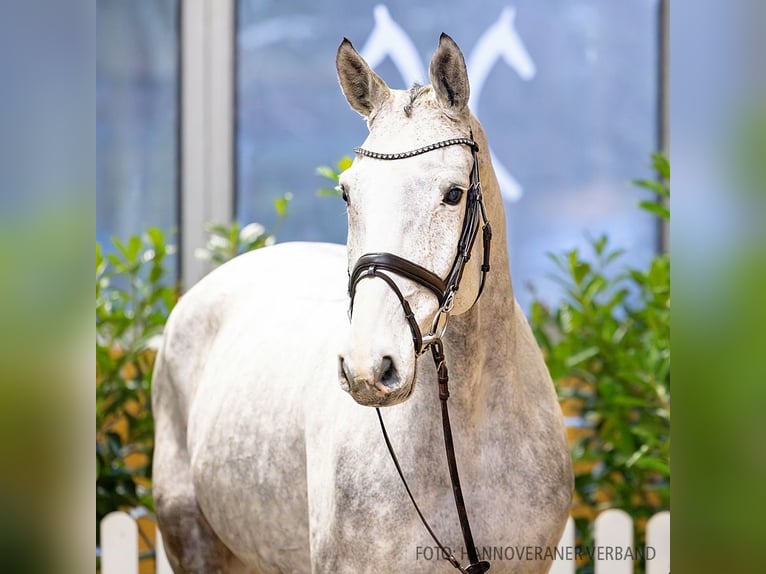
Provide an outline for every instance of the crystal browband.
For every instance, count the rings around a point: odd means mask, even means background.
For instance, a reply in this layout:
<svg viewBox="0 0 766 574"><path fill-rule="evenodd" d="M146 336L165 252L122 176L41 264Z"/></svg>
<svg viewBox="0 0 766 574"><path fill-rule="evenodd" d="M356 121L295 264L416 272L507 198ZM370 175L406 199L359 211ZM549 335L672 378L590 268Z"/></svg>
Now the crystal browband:
<svg viewBox="0 0 766 574"><path fill-rule="evenodd" d="M438 142L411 151L396 153L382 153L370 151L360 147L354 148L354 152L360 155L375 159L390 160L410 158L433 150L454 145L466 145L478 151L478 146L475 141L469 138L455 138Z"/></svg>

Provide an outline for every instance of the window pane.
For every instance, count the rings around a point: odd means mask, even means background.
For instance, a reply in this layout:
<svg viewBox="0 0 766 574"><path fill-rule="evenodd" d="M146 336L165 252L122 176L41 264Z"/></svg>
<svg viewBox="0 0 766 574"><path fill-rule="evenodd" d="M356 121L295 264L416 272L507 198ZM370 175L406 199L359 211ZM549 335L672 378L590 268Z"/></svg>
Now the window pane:
<svg viewBox="0 0 766 574"><path fill-rule="evenodd" d="M177 88L178 77L177 26L178 1L172 0L144 0L140 2L126 2L119 0L98 0L97 6L98 45L97 64L97 240L107 247L111 236L124 237L141 232L150 226L157 226L167 233L177 228L177 139L178 123Z"/></svg>
<svg viewBox="0 0 766 574"><path fill-rule="evenodd" d="M487 131L506 204L509 246L516 294L525 308L530 300L529 281L548 301L556 298L559 290L546 276L553 270L544 253L587 244L584 234L608 233L615 245L629 249L624 262L638 266L652 256L658 240L655 221L635 207L640 195L631 189L631 179L651 176L647 167L657 139L657 0L570 0L565 2L503 1L484 1L480 12L472 2L448 0L426 6L403 0L390 0L376 8L356 1L272 3L238 0L237 216L244 221L274 222L271 200L287 190L294 194L292 213L279 231L278 239L345 241L346 223L342 201L316 197L315 190L325 184L315 173L316 165L331 165L362 142L367 130L361 118L348 108L337 83L334 61L337 46L346 35L364 55L369 38L377 36L375 47L388 55L371 64L392 88L406 88L415 79L425 82L428 62L442 31L448 32L463 49L472 77L472 108Z"/></svg>

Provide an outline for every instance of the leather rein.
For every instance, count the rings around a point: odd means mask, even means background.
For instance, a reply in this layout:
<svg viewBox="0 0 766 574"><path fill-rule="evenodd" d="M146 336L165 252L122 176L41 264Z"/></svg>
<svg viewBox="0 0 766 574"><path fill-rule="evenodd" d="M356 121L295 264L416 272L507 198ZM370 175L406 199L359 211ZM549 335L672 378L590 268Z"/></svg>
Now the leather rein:
<svg viewBox="0 0 766 574"><path fill-rule="evenodd" d="M483 238L483 256L480 285L474 304L481 295L490 266L491 227L484 206L479 172L478 147L471 134L469 138L453 138L403 153L379 153L360 148L354 148L356 154L374 159L395 160L408 158L453 145L465 145L471 148L473 161L462 229L458 243L456 256L450 271L445 279L417 264L394 254L382 252L364 254L359 258L349 276L348 290L350 299L349 319L353 311L353 303L358 283L365 278L378 278L384 280L399 299L411 331L416 355L420 356L430 348L437 374L445 449L456 507L469 561L464 567L439 540L421 511L408 485L386 430L380 409L376 408L383 436L390 455L407 493L421 521L445 558L458 570L464 574L481 574L490 569L489 561L479 561L468 518L459 478L447 401L449 397L448 374L442 341L454 303L454 299L481 225ZM429 333L422 335L412 309L390 274L395 274L418 283L429 290L440 302Z"/></svg>

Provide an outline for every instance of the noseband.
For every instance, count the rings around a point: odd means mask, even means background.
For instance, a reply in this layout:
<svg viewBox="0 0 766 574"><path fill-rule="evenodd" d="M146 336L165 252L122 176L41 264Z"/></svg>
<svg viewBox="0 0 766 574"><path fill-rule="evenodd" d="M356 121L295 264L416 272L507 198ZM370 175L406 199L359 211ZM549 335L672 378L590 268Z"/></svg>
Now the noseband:
<svg viewBox="0 0 766 574"><path fill-rule="evenodd" d="M480 574L490 569L490 563L479 560L472 535L460 484L448 411L447 400L449 396L448 375L442 340L466 264L469 260L481 223L483 238L483 255L480 284L474 303L478 300L484 288L486 276L490 268L491 227L484 206L479 172L478 147L471 134L471 138L453 138L403 153L385 154L358 148L353 149L358 155L381 160L396 160L409 158L438 149L456 145L465 145L471 147L473 162L470 177L470 186L467 192L465 215L453 265L444 279L424 267L394 254L385 252L367 253L359 258L349 276L348 290L350 299L349 319L353 311L353 303L358 283L365 278L378 278L384 280L398 298L411 331L416 355L420 356L430 347L437 373L446 454L457 511L470 564L464 567L439 540L423 515L410 490L386 430L380 410L376 408L385 442L395 466L418 516L446 559L463 574ZM409 303L390 275L395 274L415 282L426 288L438 299L439 307L427 335L422 335L415 316Z"/></svg>

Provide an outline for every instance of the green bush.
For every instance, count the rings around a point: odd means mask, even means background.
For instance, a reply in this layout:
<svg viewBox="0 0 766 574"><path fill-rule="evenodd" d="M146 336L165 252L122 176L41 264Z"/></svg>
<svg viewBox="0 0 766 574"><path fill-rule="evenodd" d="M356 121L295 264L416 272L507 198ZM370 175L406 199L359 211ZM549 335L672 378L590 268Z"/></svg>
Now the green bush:
<svg viewBox="0 0 766 574"><path fill-rule="evenodd" d="M168 258L176 252L159 229L152 228L140 236L132 236L126 240L113 239L114 251L106 254L100 244L96 243L96 451L97 473L96 495L97 525L107 513L117 510L129 510L135 515L153 514L151 485L154 427L150 400L152 371L158 345L165 323L180 294L180 285L175 284L168 274ZM257 222L242 226L235 222L229 224L209 224L207 248L199 251L196 255L219 265L239 254L271 244L275 239L275 230L267 231ZM287 216L291 194L287 194L273 201L279 222Z"/></svg>
<svg viewBox="0 0 766 574"><path fill-rule="evenodd" d="M167 283L167 257L174 252L159 229L151 228L142 236L133 236L124 242L113 238L115 252L104 254L100 245L96 244L96 377L96 398L97 522L112 510L125 509L149 511L153 509L150 486L153 439L153 423L150 400L150 382L155 353L153 342L160 334L178 295L176 286Z"/></svg>
<svg viewBox="0 0 766 574"><path fill-rule="evenodd" d="M646 269L624 269L614 272L623 251L610 246L606 235L590 240L590 253L585 255L574 249L559 255L550 255L558 270L555 279L563 289L564 299L553 309L536 299L532 304L530 321L565 409L582 420L585 428L578 431L572 447L572 454L575 465L575 512L579 543L587 545L593 541L587 526L598 511L608 508L623 508L637 521L637 544L643 543L645 521L655 513L669 508L670 423L670 257L665 253L655 256ZM639 206L667 221L670 214L664 202L642 201ZM635 183L656 193L663 199L669 198L669 189L665 183L643 180ZM654 155L654 166L663 182L669 179L669 164L663 156ZM582 565L579 573L592 572L590 565Z"/></svg>
<svg viewBox="0 0 766 574"><path fill-rule="evenodd" d="M335 167L329 166L320 166L316 168L316 174L336 185L332 188L326 187L319 188L316 193L321 197L341 197L342 194L337 185L339 181L340 174L351 166L353 161L350 157L344 156L336 163Z"/></svg>
<svg viewBox="0 0 766 574"><path fill-rule="evenodd" d="M289 214L289 206L293 196L288 192L273 200L273 204L277 217L277 221L273 229L269 230L259 223L250 223L243 226L236 221L229 224L211 222L204 227L208 233L208 239L204 248L199 249L194 253L197 258L219 265L241 254L273 244L276 240L276 233L282 222Z"/></svg>

